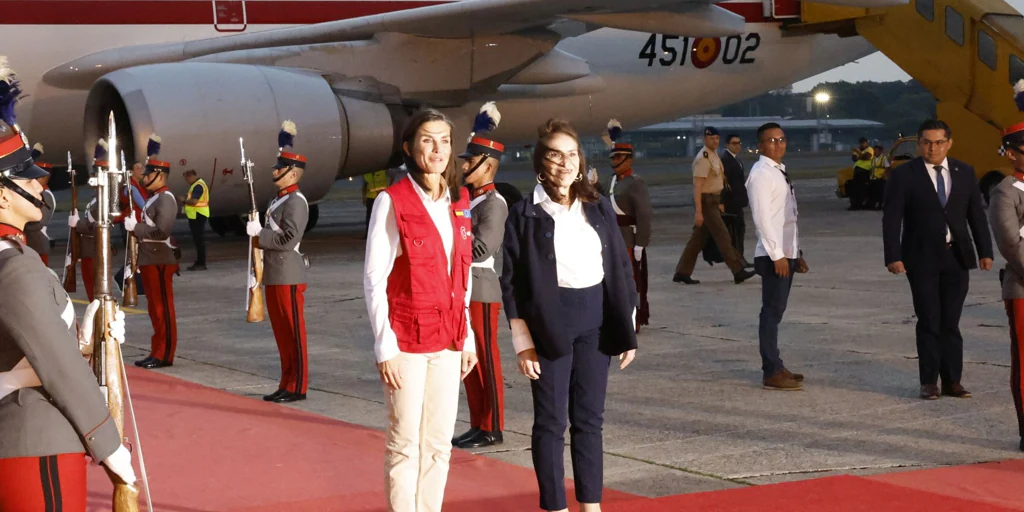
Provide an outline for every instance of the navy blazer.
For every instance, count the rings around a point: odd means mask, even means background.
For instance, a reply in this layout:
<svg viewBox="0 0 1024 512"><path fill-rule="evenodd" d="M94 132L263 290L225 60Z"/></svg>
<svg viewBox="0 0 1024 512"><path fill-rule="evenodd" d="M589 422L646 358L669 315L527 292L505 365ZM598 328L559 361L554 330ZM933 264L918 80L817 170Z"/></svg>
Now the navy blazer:
<svg viewBox="0 0 1024 512"><path fill-rule="evenodd" d="M526 322L539 355L547 359L554 359L572 353L572 340L564 328L563 313L559 296L554 238L555 220L542 208L534 203L531 193L513 206L507 218L503 248L503 270L500 280L506 316L509 320L520 318ZM602 196L598 202L583 203L583 209L588 221L598 234L602 243L604 275L603 286L604 294L603 321L600 331L599 350L606 355L615 356L638 347L632 318L638 299L630 257L618 227L616 216L609 200Z"/></svg>
<svg viewBox="0 0 1024 512"><path fill-rule="evenodd" d="M979 258L993 258L993 250L988 223L982 204L974 169L969 164L947 157L951 180L950 193L944 208L939 201L938 196L922 158L918 157L892 170L886 184L883 208L883 237L885 265L901 260L908 271L935 269L939 266L938 256L944 250L947 224L956 250L956 256L963 269L975 269Z"/></svg>

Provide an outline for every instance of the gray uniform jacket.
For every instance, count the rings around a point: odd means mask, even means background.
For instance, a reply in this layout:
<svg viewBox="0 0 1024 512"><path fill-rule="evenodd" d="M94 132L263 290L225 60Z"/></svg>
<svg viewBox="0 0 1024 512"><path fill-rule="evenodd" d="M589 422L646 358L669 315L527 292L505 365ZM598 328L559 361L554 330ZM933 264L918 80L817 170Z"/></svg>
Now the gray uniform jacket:
<svg viewBox="0 0 1024 512"><path fill-rule="evenodd" d="M26 224L24 231L26 239L27 245L41 255L48 255L50 252L50 239L45 231L51 220L55 210L56 202L53 193L48 189L44 189L42 196L43 201L49 207L42 209L42 219L38 222L33 222Z"/></svg>
<svg viewBox="0 0 1024 512"><path fill-rule="evenodd" d="M1024 224L1024 183L1018 182L1013 176L1008 176L991 191L989 208L990 224L998 250L1007 262L1002 277L1002 299L1024 299L1024 242L1021 238L1021 228Z"/></svg>
<svg viewBox="0 0 1024 512"><path fill-rule="evenodd" d="M0 372L9 372L27 359L42 386L21 387L0 399L0 458L32 457L85 452L98 461L108 458L122 443L95 378L79 349L74 310L56 275L44 266L35 252L26 246L6 241L0 243L10 248L0 251L0 287L8 294L9 300L0 301Z"/></svg>
<svg viewBox="0 0 1024 512"><path fill-rule="evenodd" d="M621 180L614 173L609 184L610 198L617 214L635 217L635 227L625 226L620 226L620 230L628 249L635 246L648 247L651 240L651 230L652 208L647 186L643 179L633 174Z"/></svg>
<svg viewBox="0 0 1024 512"><path fill-rule="evenodd" d="M74 230L81 235L80 240L80 258L96 258L96 232L98 212L98 200L94 197L87 205Z"/></svg>
<svg viewBox="0 0 1024 512"><path fill-rule="evenodd" d="M502 246L505 224L508 214L508 207L502 196L494 189L471 201L471 216L473 237L472 252L473 257L471 301L485 303L502 303L502 294L498 278L502 270Z"/></svg>
<svg viewBox="0 0 1024 512"><path fill-rule="evenodd" d="M143 211L143 221L137 224L132 233L139 239L138 260L138 266L167 265L172 265L177 263L173 245L171 244L170 237L178 210L176 198L168 190L155 194L148 200Z"/></svg>
<svg viewBox="0 0 1024 512"><path fill-rule="evenodd" d="M259 247L264 250L264 266L263 285L294 285L306 283L305 262L299 250L301 240L308 222L308 204L306 198L299 192L293 192L274 199L268 208L266 224L259 235Z"/></svg>

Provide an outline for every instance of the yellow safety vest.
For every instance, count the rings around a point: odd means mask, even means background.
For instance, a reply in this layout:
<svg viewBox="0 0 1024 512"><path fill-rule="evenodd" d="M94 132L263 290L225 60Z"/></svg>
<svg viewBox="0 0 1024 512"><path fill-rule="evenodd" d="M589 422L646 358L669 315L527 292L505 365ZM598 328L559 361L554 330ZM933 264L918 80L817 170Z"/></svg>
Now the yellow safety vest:
<svg viewBox="0 0 1024 512"><path fill-rule="evenodd" d="M366 199L375 199L379 193L387 188L388 183L386 170L381 170L370 173L366 173L362 176L367 185L366 190Z"/></svg>
<svg viewBox="0 0 1024 512"><path fill-rule="evenodd" d="M203 179L199 178L191 185L186 196L186 201L192 198L193 191L196 186L203 185L203 194L197 204L193 206L186 204L184 207L185 214L188 219L196 219L198 213L210 218L209 199L209 187Z"/></svg>
<svg viewBox="0 0 1024 512"><path fill-rule="evenodd" d="M885 165L885 154L875 156L872 161L872 168L873 166L872 177L874 179L881 179L885 177L885 173L886 169Z"/></svg>
<svg viewBox="0 0 1024 512"><path fill-rule="evenodd" d="M858 159L854 164L854 168L861 168L870 171L873 169L873 165L872 160L866 160ZM873 159L874 153L872 148L867 148L857 153L861 156L864 152L868 152Z"/></svg>

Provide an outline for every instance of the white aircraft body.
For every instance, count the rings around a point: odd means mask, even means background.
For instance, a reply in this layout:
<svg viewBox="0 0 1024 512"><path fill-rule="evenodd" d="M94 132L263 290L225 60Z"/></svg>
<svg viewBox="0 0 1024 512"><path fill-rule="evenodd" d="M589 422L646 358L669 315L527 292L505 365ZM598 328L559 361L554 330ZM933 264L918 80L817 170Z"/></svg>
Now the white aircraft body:
<svg viewBox="0 0 1024 512"><path fill-rule="evenodd" d="M694 0L481 0L418 2L383 0L74 0L20 1L0 0L7 40L19 42L4 49L28 96L18 105L19 121L32 140L42 142L48 151L42 160L59 164L70 149L76 163L91 165L92 147L105 133L109 111L116 115L129 161L144 159L147 138L155 132L164 139L160 158L175 164L170 187L180 193L186 186L180 171L194 169L212 185L214 216L239 214L249 210L248 192L241 173L238 139L244 136L248 158L256 163L256 195L263 201L275 191L268 171L276 158L280 122L290 118L299 126L295 150L310 158L302 188L312 203L324 197L335 180L396 165L397 135L405 118L423 104L440 108L457 122L456 150L461 150L473 118L484 101L497 100L503 121L492 137L510 144L529 144L539 123L554 115L572 120L584 134L597 135L614 116L630 129L698 113L785 86L874 52L862 38L828 35L784 36L781 26L800 12L797 0L732 1ZM829 0L848 5L880 5L893 0Z"/></svg>

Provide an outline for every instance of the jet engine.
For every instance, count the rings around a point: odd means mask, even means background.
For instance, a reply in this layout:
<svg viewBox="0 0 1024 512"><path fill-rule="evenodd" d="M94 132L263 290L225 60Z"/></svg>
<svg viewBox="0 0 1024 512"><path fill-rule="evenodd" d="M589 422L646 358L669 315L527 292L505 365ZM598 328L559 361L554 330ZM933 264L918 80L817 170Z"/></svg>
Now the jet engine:
<svg viewBox="0 0 1024 512"><path fill-rule="evenodd" d="M388 167L396 153L396 132L404 119L402 108L340 95L321 74L305 70L238 64L185 63L142 65L116 71L102 77L91 87L86 105L85 138L89 156L98 138L107 136L107 119L113 111L128 165L146 159L145 149L150 135L156 133L163 139L159 159L172 163L170 189L182 195L187 187L182 172L193 169L210 184L212 215L242 214L250 210L249 190L243 178L239 140L243 138L247 159L254 162L254 188L258 204L262 209L276 192L271 173L278 151L278 134L283 121L295 121L298 132L292 151L305 155L309 159L300 188L312 204L321 199L338 179Z"/></svg>

